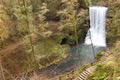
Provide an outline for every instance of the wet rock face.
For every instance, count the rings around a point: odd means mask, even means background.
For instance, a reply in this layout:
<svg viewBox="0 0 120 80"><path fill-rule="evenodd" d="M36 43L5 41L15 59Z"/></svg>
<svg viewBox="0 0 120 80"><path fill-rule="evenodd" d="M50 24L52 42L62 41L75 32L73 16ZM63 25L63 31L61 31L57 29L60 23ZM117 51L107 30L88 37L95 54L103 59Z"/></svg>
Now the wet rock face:
<svg viewBox="0 0 120 80"><path fill-rule="evenodd" d="M120 19L119 21L120 17L120 13L119 15L120 9L119 4L120 6L120 1L118 0L115 1L110 3L109 6L108 16L107 23L107 35L108 43L111 45L113 45L113 43L120 39L120 29L119 31L120 27Z"/></svg>
<svg viewBox="0 0 120 80"><path fill-rule="evenodd" d="M108 1L102 0L98 2L97 5L97 6L101 6L108 7Z"/></svg>

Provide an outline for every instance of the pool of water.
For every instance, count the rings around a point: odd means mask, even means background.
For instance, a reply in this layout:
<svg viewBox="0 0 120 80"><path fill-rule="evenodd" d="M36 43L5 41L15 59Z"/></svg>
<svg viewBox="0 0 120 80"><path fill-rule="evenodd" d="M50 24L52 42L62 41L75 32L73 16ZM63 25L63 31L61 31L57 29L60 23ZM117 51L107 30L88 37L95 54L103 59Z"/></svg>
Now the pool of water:
<svg viewBox="0 0 120 80"><path fill-rule="evenodd" d="M85 64L93 63L95 60L95 56L98 54L100 54L98 53L106 49L105 47L98 47L94 46L94 47L91 45L86 45L82 44L80 47L80 63L84 65Z"/></svg>
<svg viewBox="0 0 120 80"><path fill-rule="evenodd" d="M39 74L44 74L49 76L53 76L67 72L81 65L90 64L94 62L95 60L95 55L99 53L101 51L107 49L104 47L92 47L91 45L87 45L81 44L79 47L80 52L78 54L76 51L77 47L76 49L76 46L72 46L70 52L70 56L66 59L60 62L60 63L56 65L52 65L46 68L39 71L41 73Z"/></svg>

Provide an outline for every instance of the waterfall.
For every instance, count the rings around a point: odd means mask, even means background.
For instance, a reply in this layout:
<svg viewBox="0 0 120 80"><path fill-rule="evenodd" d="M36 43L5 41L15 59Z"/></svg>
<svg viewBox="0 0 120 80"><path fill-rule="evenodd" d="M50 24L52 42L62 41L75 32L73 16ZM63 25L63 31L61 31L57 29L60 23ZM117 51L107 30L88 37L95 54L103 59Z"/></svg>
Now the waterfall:
<svg viewBox="0 0 120 80"><path fill-rule="evenodd" d="M93 46L99 46L97 47L103 46L101 47L106 47L106 33L105 29L106 21L106 17L107 9L109 8L105 7L96 6L94 7L89 7L89 11L90 21L90 29L89 29L85 39L85 44L88 45L93 44Z"/></svg>

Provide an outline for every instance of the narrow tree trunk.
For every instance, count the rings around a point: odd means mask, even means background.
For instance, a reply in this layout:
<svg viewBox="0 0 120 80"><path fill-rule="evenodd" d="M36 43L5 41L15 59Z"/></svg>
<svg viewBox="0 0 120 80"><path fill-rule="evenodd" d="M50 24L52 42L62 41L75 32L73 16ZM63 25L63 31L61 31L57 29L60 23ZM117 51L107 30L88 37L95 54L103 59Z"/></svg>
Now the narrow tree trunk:
<svg viewBox="0 0 120 80"><path fill-rule="evenodd" d="M1 60L0 63L0 77L1 75L0 79L2 80L6 80L5 77L2 65Z"/></svg>
<svg viewBox="0 0 120 80"><path fill-rule="evenodd" d="M3 48L5 46L3 41L1 37L0 38L0 47Z"/></svg>
<svg viewBox="0 0 120 80"><path fill-rule="evenodd" d="M77 3L76 6L77 4L76 8L76 12L74 18L75 16L75 21L74 25L75 23L74 32L76 40L77 50L76 48L76 53L79 54L79 58L80 58L80 54L79 45L78 37L77 26L78 26L77 23L78 22L77 19L77 15L79 11L78 7L79 8L78 4Z"/></svg>
<svg viewBox="0 0 120 80"><path fill-rule="evenodd" d="M96 55L95 56L95 51L92 39L91 34L91 32L89 30L90 37L92 48L94 59Z"/></svg>
<svg viewBox="0 0 120 80"><path fill-rule="evenodd" d="M25 16L26 14L26 20L28 31L29 39L32 51L32 56L33 60L32 58L33 62L36 62L35 55L34 47L32 39L31 32L28 19L28 15L26 11ZM25 8L26 7L26 3L25 0L23 0L23 4Z"/></svg>

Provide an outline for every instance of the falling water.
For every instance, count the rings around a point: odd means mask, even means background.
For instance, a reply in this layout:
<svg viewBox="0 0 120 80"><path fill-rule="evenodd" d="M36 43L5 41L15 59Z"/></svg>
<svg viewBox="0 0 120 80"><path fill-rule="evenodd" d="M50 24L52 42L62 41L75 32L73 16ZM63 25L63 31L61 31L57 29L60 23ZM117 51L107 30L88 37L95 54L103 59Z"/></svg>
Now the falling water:
<svg viewBox="0 0 120 80"><path fill-rule="evenodd" d="M106 47L106 37L105 32L106 34L105 28L106 18L107 8L105 7L96 6L94 7L89 7L90 22L90 28L86 36L85 40L85 44L89 45L92 44L94 45L92 46L101 46Z"/></svg>

